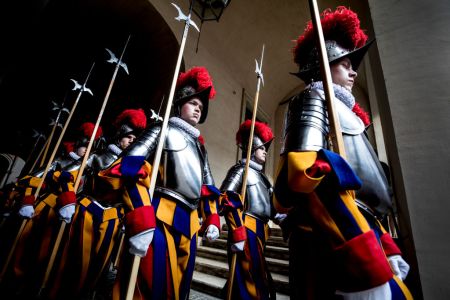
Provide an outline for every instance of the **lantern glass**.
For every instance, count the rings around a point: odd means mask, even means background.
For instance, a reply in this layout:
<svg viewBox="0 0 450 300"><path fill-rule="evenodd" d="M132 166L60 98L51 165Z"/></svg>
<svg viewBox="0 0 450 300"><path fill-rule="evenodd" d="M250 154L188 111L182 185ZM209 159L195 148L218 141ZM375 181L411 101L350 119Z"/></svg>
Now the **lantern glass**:
<svg viewBox="0 0 450 300"><path fill-rule="evenodd" d="M231 0L191 0L193 1L192 5L192 9L196 15L200 18L202 22L214 20L219 21L224 9L228 6Z"/></svg>

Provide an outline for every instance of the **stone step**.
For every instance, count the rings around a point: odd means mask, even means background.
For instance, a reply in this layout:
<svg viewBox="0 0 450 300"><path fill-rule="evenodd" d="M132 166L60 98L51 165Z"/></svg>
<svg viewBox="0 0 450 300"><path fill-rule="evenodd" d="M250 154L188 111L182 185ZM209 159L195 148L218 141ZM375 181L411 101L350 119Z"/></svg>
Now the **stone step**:
<svg viewBox="0 0 450 300"><path fill-rule="evenodd" d="M284 247L288 248L288 243L284 241L282 237L281 236L277 236L269 235L269 239L267 240L266 245L268 245L280 247ZM220 234L219 238L224 239L226 240L228 236L228 231L224 230L222 230Z"/></svg>
<svg viewBox="0 0 450 300"><path fill-rule="evenodd" d="M270 227L269 232L270 236L273 236L282 237L282 232L281 228L277 225L272 225L274 226ZM222 226L221 231L228 231L228 226L225 222Z"/></svg>
<svg viewBox="0 0 450 300"><path fill-rule="evenodd" d="M220 290L224 285L229 275L228 264L216 261L216 260L197 257L196 261L196 265L194 275L194 279L196 279L196 284L192 288L209 294L217 297L220 296ZM289 292L289 283L288 276L271 272L272 277L276 292L278 293L287 295ZM207 283L211 283L206 287L205 285L207 284L202 282L203 279L208 280ZM223 285L220 287L221 283Z"/></svg>
<svg viewBox="0 0 450 300"><path fill-rule="evenodd" d="M225 279L227 279L229 275L229 269L228 264L224 262L220 262L216 260L202 257L197 257L196 262L195 271L206 274ZM274 282L275 288L277 292L288 294L289 286L288 276L283 274L273 273L271 270L271 275Z"/></svg>
<svg viewBox="0 0 450 300"><path fill-rule="evenodd" d="M199 291L213 296L221 299L221 291L227 280L225 279L204 273L198 272L199 271L194 271L193 277L191 285L191 289Z"/></svg>
<svg viewBox="0 0 450 300"><path fill-rule="evenodd" d="M221 249L209 247L201 245L197 249L197 257L209 258L218 262L227 263L227 253L225 249ZM271 257L266 257L267 264L269 269L272 273L276 273L284 275L288 275L289 263L287 260L273 258Z"/></svg>
<svg viewBox="0 0 450 300"><path fill-rule="evenodd" d="M266 246L265 253L266 257L270 257L280 259L289 260L289 252L288 248L285 247L275 246L271 244L267 244ZM206 240L202 241L202 245L208 247L222 249L226 249L227 241L227 240L220 238L212 242L210 242Z"/></svg>

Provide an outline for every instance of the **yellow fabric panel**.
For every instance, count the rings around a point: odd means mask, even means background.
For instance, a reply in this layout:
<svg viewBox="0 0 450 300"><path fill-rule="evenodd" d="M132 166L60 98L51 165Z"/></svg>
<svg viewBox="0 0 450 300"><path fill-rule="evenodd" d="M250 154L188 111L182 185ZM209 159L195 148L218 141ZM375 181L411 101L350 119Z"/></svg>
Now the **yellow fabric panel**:
<svg viewBox="0 0 450 300"><path fill-rule="evenodd" d="M228 230L235 230L238 226L237 227L236 222L231 212L228 212L225 216L225 217L228 221L228 223L231 228Z"/></svg>
<svg viewBox="0 0 450 300"><path fill-rule="evenodd" d="M317 158L317 152L312 151L310 152L289 152L287 160L288 166L288 184L292 191L297 192L305 193L309 193L313 191L318 185L324 177L324 175L316 178L308 176L305 171L313 165Z"/></svg>
<svg viewBox="0 0 450 300"><path fill-rule="evenodd" d="M103 222L105 222L113 219L117 219L118 217L118 213L117 209L113 208L107 208L109 209L105 209L103 213Z"/></svg>
<svg viewBox="0 0 450 300"><path fill-rule="evenodd" d="M364 234L365 233L371 230L371 229L367 221L358 208L356 204L353 191L342 191L344 192L340 192L340 197L347 208L353 216L358 225Z"/></svg>
<svg viewBox="0 0 450 300"><path fill-rule="evenodd" d="M178 266L177 253L175 245L173 238L168 229L166 223L162 226L164 227L165 235L167 243L167 248L169 255L169 260L172 277L173 280L174 294L176 300L179 300L179 291L181 280L181 272L178 272ZM159 276L163 275L165 274L159 274ZM154 275L158 276L157 274Z"/></svg>
<svg viewBox="0 0 450 300"><path fill-rule="evenodd" d="M92 215L89 213L85 213L84 216L85 219L83 228L82 239L82 260L80 278L79 284L81 285L79 287L80 289L86 279L87 275L88 267L89 269L92 247L91 249L93 237L92 232L94 232L93 219Z"/></svg>
<svg viewBox="0 0 450 300"><path fill-rule="evenodd" d="M256 222L255 218L252 217L246 214L244 224L246 228L250 230L256 234Z"/></svg>
<svg viewBox="0 0 450 300"><path fill-rule="evenodd" d="M160 201L156 214L156 217L163 222L171 226L173 223L173 218L176 206L176 202L163 198L161 198Z"/></svg>
<svg viewBox="0 0 450 300"><path fill-rule="evenodd" d="M199 213L195 210L193 210L190 215L190 236L192 239L192 236L198 232L201 226L200 225L198 214Z"/></svg>
<svg viewBox="0 0 450 300"><path fill-rule="evenodd" d="M37 188L40 183L43 179L41 178L35 177L31 177L30 181L29 182L29 186L35 188Z"/></svg>
<svg viewBox="0 0 450 300"><path fill-rule="evenodd" d="M91 203L91 200L85 197L80 201L79 202L80 204L86 207Z"/></svg>
<svg viewBox="0 0 450 300"><path fill-rule="evenodd" d="M344 237L337 225L332 218L318 197L315 193L311 193L308 198L310 203L309 204L309 210L314 220L316 220L321 229L328 233L331 241L336 246L340 245L346 242Z"/></svg>
<svg viewBox="0 0 450 300"><path fill-rule="evenodd" d="M39 203L45 203L45 205L47 205L53 208L57 205L56 204L57 195L56 195L52 193L50 194L44 199Z"/></svg>
<svg viewBox="0 0 450 300"><path fill-rule="evenodd" d="M33 192L31 187L27 187L29 188L26 188L25 195L26 196L30 196Z"/></svg>

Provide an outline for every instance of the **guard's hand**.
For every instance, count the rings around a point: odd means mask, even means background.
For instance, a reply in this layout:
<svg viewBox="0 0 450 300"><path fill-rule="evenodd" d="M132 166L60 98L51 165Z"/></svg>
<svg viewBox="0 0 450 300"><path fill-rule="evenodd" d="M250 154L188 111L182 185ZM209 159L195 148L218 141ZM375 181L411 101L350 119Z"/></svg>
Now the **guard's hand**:
<svg viewBox="0 0 450 300"><path fill-rule="evenodd" d="M145 257L147 253L150 244L151 244L153 237L154 233L154 229L151 229L137 234L129 238L129 242L130 246L129 251L130 253L140 257Z"/></svg>
<svg viewBox="0 0 450 300"><path fill-rule="evenodd" d="M231 248L232 252L242 252L244 249L245 241L240 241L238 242L237 242L233 244L232 244Z"/></svg>
<svg viewBox="0 0 450 300"><path fill-rule="evenodd" d="M33 217L34 213L34 209L32 205L24 205L19 209L18 213L21 217L29 219Z"/></svg>
<svg viewBox="0 0 450 300"><path fill-rule="evenodd" d="M206 230L206 234L205 235L208 241L212 241L216 240L219 236L219 228L215 225L209 225Z"/></svg>
<svg viewBox="0 0 450 300"><path fill-rule="evenodd" d="M75 212L75 203L66 205L60 209L58 210L60 220L61 220L67 223L70 223L72 219L72 217Z"/></svg>
<svg viewBox="0 0 450 300"><path fill-rule="evenodd" d="M388 257L388 260L392 269L394 274L402 280L402 281L406 279L407 276L410 269L410 267L403 258L399 255L393 255Z"/></svg>
<svg viewBox="0 0 450 300"><path fill-rule="evenodd" d="M278 225L282 223L285 219L287 216L287 214L283 214L277 213L276 214L274 217L274 223Z"/></svg>

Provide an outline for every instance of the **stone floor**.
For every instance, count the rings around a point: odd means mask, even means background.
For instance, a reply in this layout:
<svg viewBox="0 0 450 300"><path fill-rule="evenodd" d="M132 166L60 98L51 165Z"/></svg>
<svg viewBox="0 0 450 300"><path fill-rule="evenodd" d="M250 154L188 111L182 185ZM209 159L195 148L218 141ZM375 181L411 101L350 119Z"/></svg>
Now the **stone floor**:
<svg viewBox="0 0 450 300"><path fill-rule="evenodd" d="M207 294L202 293L198 291L193 290L191 289L190 293L189 300L204 300L202 299L209 300L220 300L220 298L218 298L211 296Z"/></svg>
<svg viewBox="0 0 450 300"><path fill-rule="evenodd" d="M194 290L191 289L190 293L189 300L222 300L219 298L217 298L207 294L202 293L198 291ZM281 295L277 293L277 300L289 300L289 297L285 295Z"/></svg>

